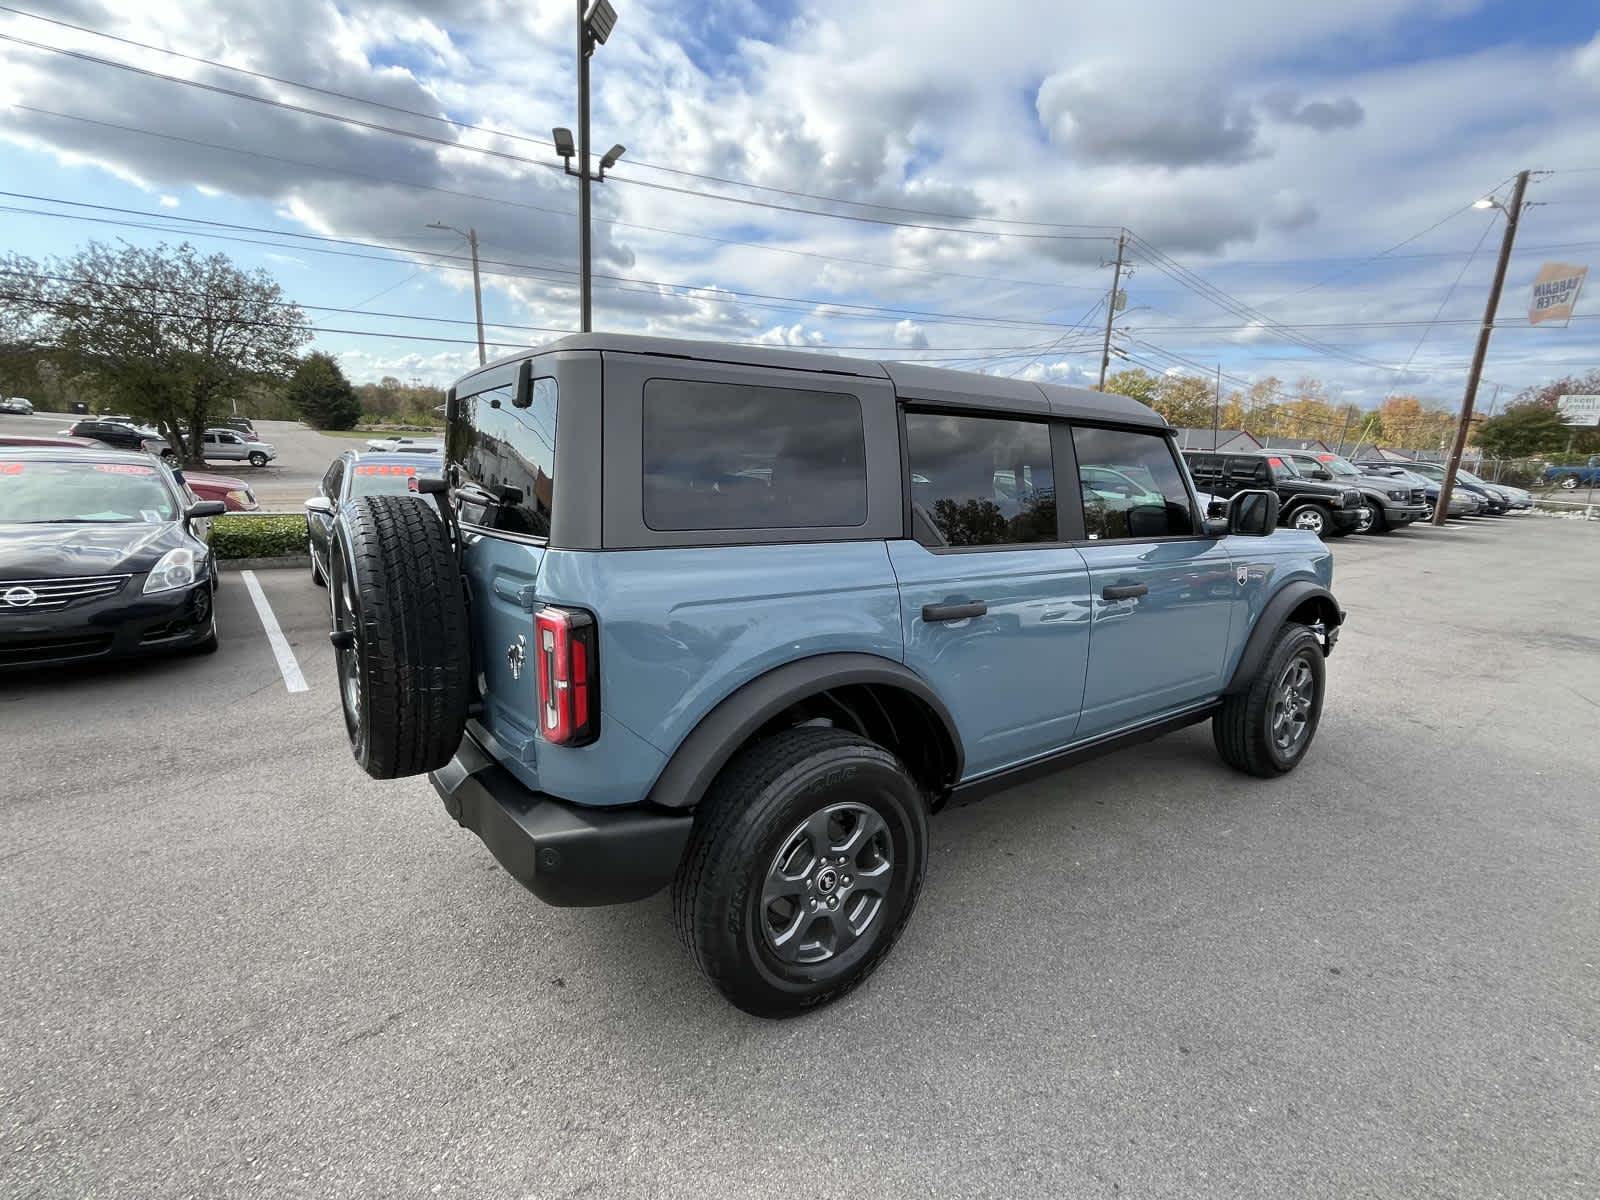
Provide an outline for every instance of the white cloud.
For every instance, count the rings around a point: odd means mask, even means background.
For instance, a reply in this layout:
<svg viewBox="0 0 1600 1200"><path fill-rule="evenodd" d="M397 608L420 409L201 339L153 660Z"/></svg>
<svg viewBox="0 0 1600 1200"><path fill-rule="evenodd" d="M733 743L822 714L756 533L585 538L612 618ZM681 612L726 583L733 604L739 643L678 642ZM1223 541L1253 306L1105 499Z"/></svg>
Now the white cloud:
<svg viewBox="0 0 1600 1200"><path fill-rule="evenodd" d="M180 201L178 197L168 194L162 194L159 199L160 205L165 208L176 208L180 206Z"/></svg>
<svg viewBox="0 0 1600 1200"><path fill-rule="evenodd" d="M924 327L909 319L903 319L894 326L894 342L898 346L916 349L927 349L930 343Z"/></svg>

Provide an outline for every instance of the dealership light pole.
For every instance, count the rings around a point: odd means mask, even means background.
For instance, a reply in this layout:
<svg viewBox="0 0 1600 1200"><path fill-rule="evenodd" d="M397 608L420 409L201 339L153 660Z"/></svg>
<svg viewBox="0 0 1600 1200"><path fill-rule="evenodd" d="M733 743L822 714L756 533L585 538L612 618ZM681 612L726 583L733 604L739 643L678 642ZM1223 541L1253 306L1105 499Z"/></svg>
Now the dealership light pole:
<svg viewBox="0 0 1600 1200"><path fill-rule="evenodd" d="M563 159L566 173L579 177L580 330L588 333L592 328L592 294L590 184L604 179L605 173L624 154L624 147L617 143L601 158L597 173L590 170L589 60L596 46L604 44L615 26L618 15L608 0L576 0L577 23L578 137L576 147L570 130L557 127L553 132L557 154ZM578 170L573 168L574 153L578 159Z"/></svg>
<svg viewBox="0 0 1600 1200"><path fill-rule="evenodd" d="M479 269L478 242L474 226L465 230L435 221L426 227L433 229L454 232L466 238L470 247L472 267L476 318L478 351L480 366L486 362L481 286Z"/></svg>
<svg viewBox="0 0 1600 1200"><path fill-rule="evenodd" d="M1505 215L1506 225L1486 307L1468 377L1457 430L1435 507L1433 523L1442 526L1447 519L1454 486L1470 430L1474 404L1503 285L1521 216L1525 208L1524 198L1530 170L1522 170L1516 177L1510 204L1503 205L1491 195L1475 201L1474 207L1482 209L1497 208Z"/></svg>

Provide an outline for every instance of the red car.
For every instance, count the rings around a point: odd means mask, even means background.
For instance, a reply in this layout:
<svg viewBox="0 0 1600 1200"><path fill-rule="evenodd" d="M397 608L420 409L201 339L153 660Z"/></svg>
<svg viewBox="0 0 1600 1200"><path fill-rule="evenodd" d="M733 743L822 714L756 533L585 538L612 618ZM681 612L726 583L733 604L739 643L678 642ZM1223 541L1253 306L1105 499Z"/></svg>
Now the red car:
<svg viewBox="0 0 1600 1200"><path fill-rule="evenodd" d="M236 478L201 472L182 471L177 473L199 500L219 500L224 502L229 512L244 511L256 511L260 506L247 482Z"/></svg>

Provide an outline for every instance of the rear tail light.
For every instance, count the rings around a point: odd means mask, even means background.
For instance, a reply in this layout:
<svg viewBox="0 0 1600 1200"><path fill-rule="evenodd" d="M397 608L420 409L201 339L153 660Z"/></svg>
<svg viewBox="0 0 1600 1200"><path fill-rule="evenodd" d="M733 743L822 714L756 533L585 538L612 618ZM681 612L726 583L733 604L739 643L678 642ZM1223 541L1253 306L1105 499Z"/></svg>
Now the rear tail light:
<svg viewBox="0 0 1600 1200"><path fill-rule="evenodd" d="M556 745L577 746L593 742L599 733L599 701L596 623L589 613L579 610L548 606L535 613L535 660L540 736Z"/></svg>

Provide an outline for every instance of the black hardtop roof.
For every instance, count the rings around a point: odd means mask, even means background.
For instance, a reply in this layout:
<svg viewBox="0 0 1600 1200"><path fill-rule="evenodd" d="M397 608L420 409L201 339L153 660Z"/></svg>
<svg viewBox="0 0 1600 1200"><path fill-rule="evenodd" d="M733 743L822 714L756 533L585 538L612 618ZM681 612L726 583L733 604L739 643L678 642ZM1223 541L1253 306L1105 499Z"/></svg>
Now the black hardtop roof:
<svg viewBox="0 0 1600 1200"><path fill-rule="evenodd" d="M890 380L901 399L956 404L969 408L1104 421L1166 429L1170 426L1158 412L1128 397L1086 389L934 367L914 362L891 362L799 349L609 333L571 334L534 349L503 356L457 381L458 390L477 374L510 365L528 357L559 352L588 351L639 354Z"/></svg>

